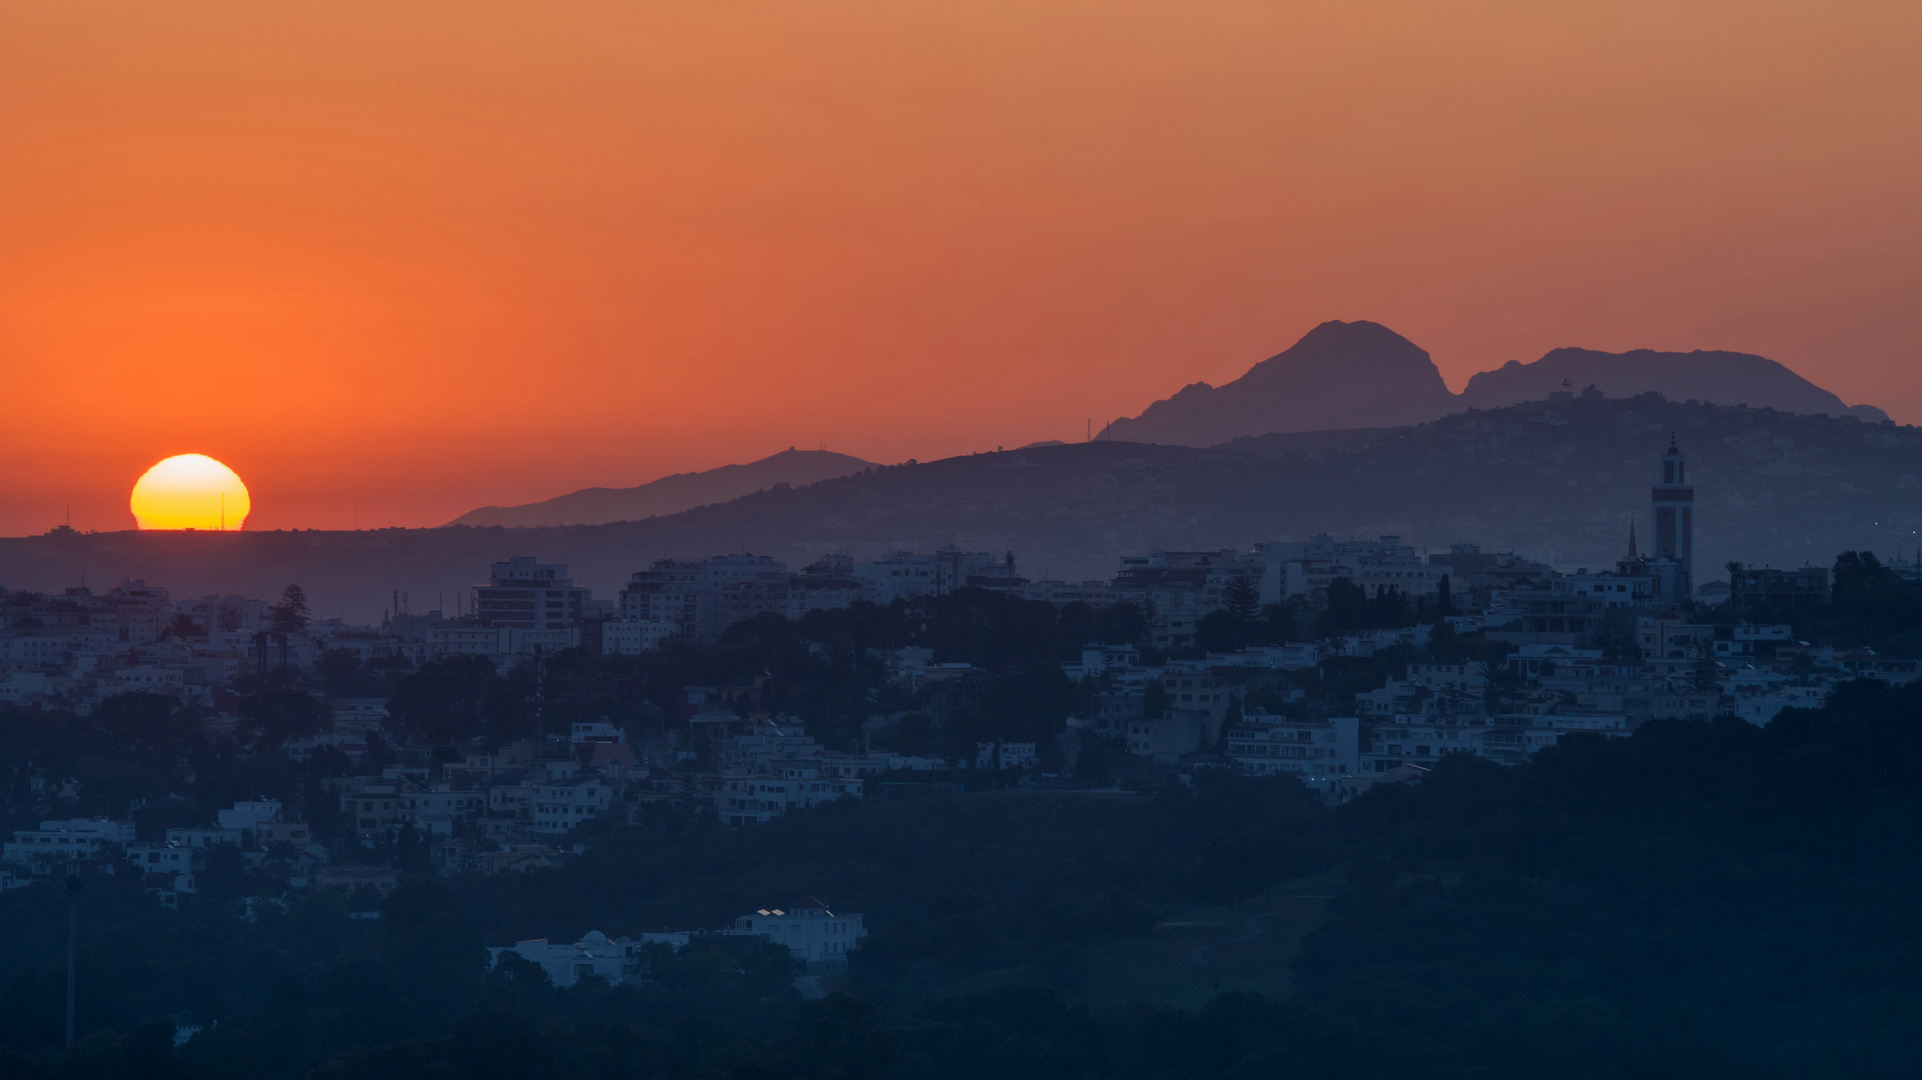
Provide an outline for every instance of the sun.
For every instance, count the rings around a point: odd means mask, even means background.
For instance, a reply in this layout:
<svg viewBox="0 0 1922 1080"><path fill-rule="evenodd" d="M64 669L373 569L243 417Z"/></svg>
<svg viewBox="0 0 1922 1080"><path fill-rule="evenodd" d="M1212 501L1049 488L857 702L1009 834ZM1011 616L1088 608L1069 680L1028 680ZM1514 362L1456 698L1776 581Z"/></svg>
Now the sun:
<svg viewBox="0 0 1922 1080"><path fill-rule="evenodd" d="M145 472L131 491L130 508L141 530L169 530L190 529L216 531L241 529L252 507L248 490L237 474L225 464L203 454L183 454L164 459Z"/></svg>

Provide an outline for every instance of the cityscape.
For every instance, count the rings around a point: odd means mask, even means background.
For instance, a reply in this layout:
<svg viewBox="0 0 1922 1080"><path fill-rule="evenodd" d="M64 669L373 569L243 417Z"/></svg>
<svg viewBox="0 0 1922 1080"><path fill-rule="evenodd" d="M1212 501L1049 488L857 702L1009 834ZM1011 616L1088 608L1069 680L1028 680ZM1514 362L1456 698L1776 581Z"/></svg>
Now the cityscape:
<svg viewBox="0 0 1922 1080"><path fill-rule="evenodd" d="M1888 0L1832 4L982 3L255 4L0 4L0 1080L1908 1080L1922 1050L1922 620L1922 213L1922 19Z"/></svg>

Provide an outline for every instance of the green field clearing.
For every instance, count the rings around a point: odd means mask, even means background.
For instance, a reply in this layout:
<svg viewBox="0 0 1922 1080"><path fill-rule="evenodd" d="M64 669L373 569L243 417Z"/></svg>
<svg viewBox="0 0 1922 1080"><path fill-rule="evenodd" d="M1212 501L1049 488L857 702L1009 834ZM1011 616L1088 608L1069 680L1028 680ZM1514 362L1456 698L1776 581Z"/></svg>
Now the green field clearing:
<svg viewBox="0 0 1922 1080"><path fill-rule="evenodd" d="M1158 925L1150 938L1111 942L1089 953L1090 974L1086 989L1074 999L1095 1007L1143 1000L1196 1009L1219 993L1234 990L1254 991L1280 998L1294 993L1287 968L1303 937L1325 918L1326 904L1342 886L1339 874L1328 874L1291 883L1269 894L1237 905L1194 910L1178 914Z"/></svg>

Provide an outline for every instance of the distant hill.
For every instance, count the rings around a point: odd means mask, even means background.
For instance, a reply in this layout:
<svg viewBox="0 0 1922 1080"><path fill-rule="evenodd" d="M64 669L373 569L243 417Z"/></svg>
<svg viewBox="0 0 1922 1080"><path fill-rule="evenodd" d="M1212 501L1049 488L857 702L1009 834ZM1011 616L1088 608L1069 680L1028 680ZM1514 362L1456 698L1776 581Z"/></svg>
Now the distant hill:
<svg viewBox="0 0 1922 1080"><path fill-rule="evenodd" d="M1653 390L1674 401L1692 399L1801 413L1851 414L1875 423L1889 418L1879 409L1864 404L1850 408L1842 400L1779 363L1757 355L1723 351L1663 352L1644 350L1615 353L1562 347L1527 365L1512 360L1501 368L1472 376L1459 401L1465 407L1488 408L1544 399L1553 391L1564 389L1580 390L1592 385L1610 397L1625 397Z"/></svg>
<svg viewBox="0 0 1922 1080"><path fill-rule="evenodd" d="M1318 325L1287 351L1256 364L1243 377L1219 387L1195 382L1131 418L1116 419L1102 434L1103 439L1203 447L1267 434L1392 427L1430 421L1465 408L1490 408L1546 399L1552 391L1596 387L1610 398L1655 391L1674 401L1693 399L1802 413L1848 414L1875 423L1888 417L1871 405L1851 406L1777 362L1759 356L1729 352L1668 353L1640 350L1617 354L1570 348L1556 349L1530 365L1513 360L1501 368L1473 376L1462 395L1450 394L1427 352L1376 322L1330 322Z"/></svg>
<svg viewBox="0 0 1922 1080"><path fill-rule="evenodd" d="M847 455L825 451L802 451L791 449L751 463L725 466L706 471L675 474L632 488L588 488L541 502L509 507L483 507L456 518L450 525L526 527L530 526L582 524L595 525L673 514L699 506L728 501L781 483L798 487L859 472L873 463Z"/></svg>
<svg viewBox="0 0 1922 1080"><path fill-rule="evenodd" d="M524 554L569 564L574 577L605 597L654 559L746 551L774 556L797 568L832 550L868 558L898 546L926 550L951 542L977 550L1014 549L1023 574L1076 579L1113 576L1121 553L1247 546L1259 540L1394 533L1423 548L1459 542L1554 551L1563 564L1605 566L1622 553L1630 514L1644 518L1659 454L1677 432L1697 488L1697 569L1705 581L1729 558L1780 566L1828 562L1846 548L1912 553L1922 524L1922 429L1760 409L1681 404L1650 396L1549 406L1539 403L1454 415L1335 449L1326 438L1258 438L1209 449L1097 441L883 467L802 487L769 490L648 520L594 526L262 533L119 533L0 539L0 586L42 589L139 577L185 596L232 591L270 599L291 581L305 586L318 613L376 620L396 589L408 594L413 612L453 603L499 559Z"/></svg>
<svg viewBox="0 0 1922 1080"><path fill-rule="evenodd" d="M1298 432L1275 433L1239 438L1219 445L1219 449L1272 457L1283 457L1296 454L1319 456L1329 453L1361 451L1395 434L1406 431L1408 427L1380 427Z"/></svg>
<svg viewBox="0 0 1922 1080"><path fill-rule="evenodd" d="M1284 432L1396 426L1422 422L1452 411L1454 399L1428 354L1400 335L1377 323L1328 321L1314 328L1287 350L1257 364L1240 378L1217 388L1199 381L1148 407L1138 418L1115 420L1101 435L1104 440L1210 447L1237 438Z"/></svg>

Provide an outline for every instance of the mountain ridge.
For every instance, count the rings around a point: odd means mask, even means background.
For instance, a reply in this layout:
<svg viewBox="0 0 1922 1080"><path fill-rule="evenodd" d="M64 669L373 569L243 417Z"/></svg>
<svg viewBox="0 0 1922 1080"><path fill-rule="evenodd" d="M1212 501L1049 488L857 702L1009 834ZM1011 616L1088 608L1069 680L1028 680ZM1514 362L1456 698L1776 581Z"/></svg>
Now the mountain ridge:
<svg viewBox="0 0 1922 1080"><path fill-rule="evenodd" d="M780 484L800 486L848 475L874 464L859 458L825 450L801 451L792 447L757 461L671 475L629 488L590 487L538 502L505 507L491 506L478 508L453 519L448 525L527 527L553 524L597 525L669 515L704 505L724 502Z"/></svg>
<svg viewBox="0 0 1922 1080"><path fill-rule="evenodd" d="M1572 347L1556 348L1530 364L1512 360L1499 368L1474 374L1460 395L1449 392L1428 352L1378 322L1329 320L1312 329L1288 349L1254 365L1239 378L1216 388L1205 382L1191 383L1132 417L1118 418L1103 429L1102 438L1167 445L1209 446L1267 434L1336 429L1401 426L1432 421L1465 408L1495 408L1544 399L1557 390L1581 391L1592 385L1609 397L1629 397L1653 390L1676 402L1692 399L1809 414L1853 415L1870 423L1889 419L1883 411L1867 404L1852 406L1780 363L1758 355L1721 350L1698 350L1686 353L1639 349L1616 354Z"/></svg>
<svg viewBox="0 0 1922 1080"><path fill-rule="evenodd" d="M874 468L805 487L775 488L663 517L595 526L309 532L60 534L0 540L0 585L45 590L91 581L145 580L184 596L234 592L270 598L291 582L304 586L316 611L376 622L396 591L412 596L411 610L450 609L492 563L518 554L569 565L572 578L606 597L658 557L697 558L743 550L772 556L798 569L830 551L871 559L893 549L931 550L949 542L974 550L1015 550L1024 575L1075 580L1113 577L1120 554L1156 550L1209 550L1326 532L1343 537L1394 533L1421 547L1473 542L1489 549L1553 549L1565 565L1607 566L1623 552L1630 515L1646 516L1660 453L1677 432L1697 488L1697 563L1705 580L1728 558L1781 566L1831 562L1840 550L1909 551L1922 517L1914 496L1922 469L1922 429L1757 409L1680 403L1644 396L1474 410L1413 427L1342 439L1280 436L1205 448L1097 441Z"/></svg>
<svg viewBox="0 0 1922 1080"><path fill-rule="evenodd" d="M1385 326L1374 322L1329 320L1312 329L1288 349L1254 365L1238 379L1216 388L1204 382L1190 383L1169 398L1151 404L1139 417L1114 420L1102 433L1109 440L1203 446L1275 432L1390 427L1416 423L1444 414L1454 399L1428 353Z"/></svg>

